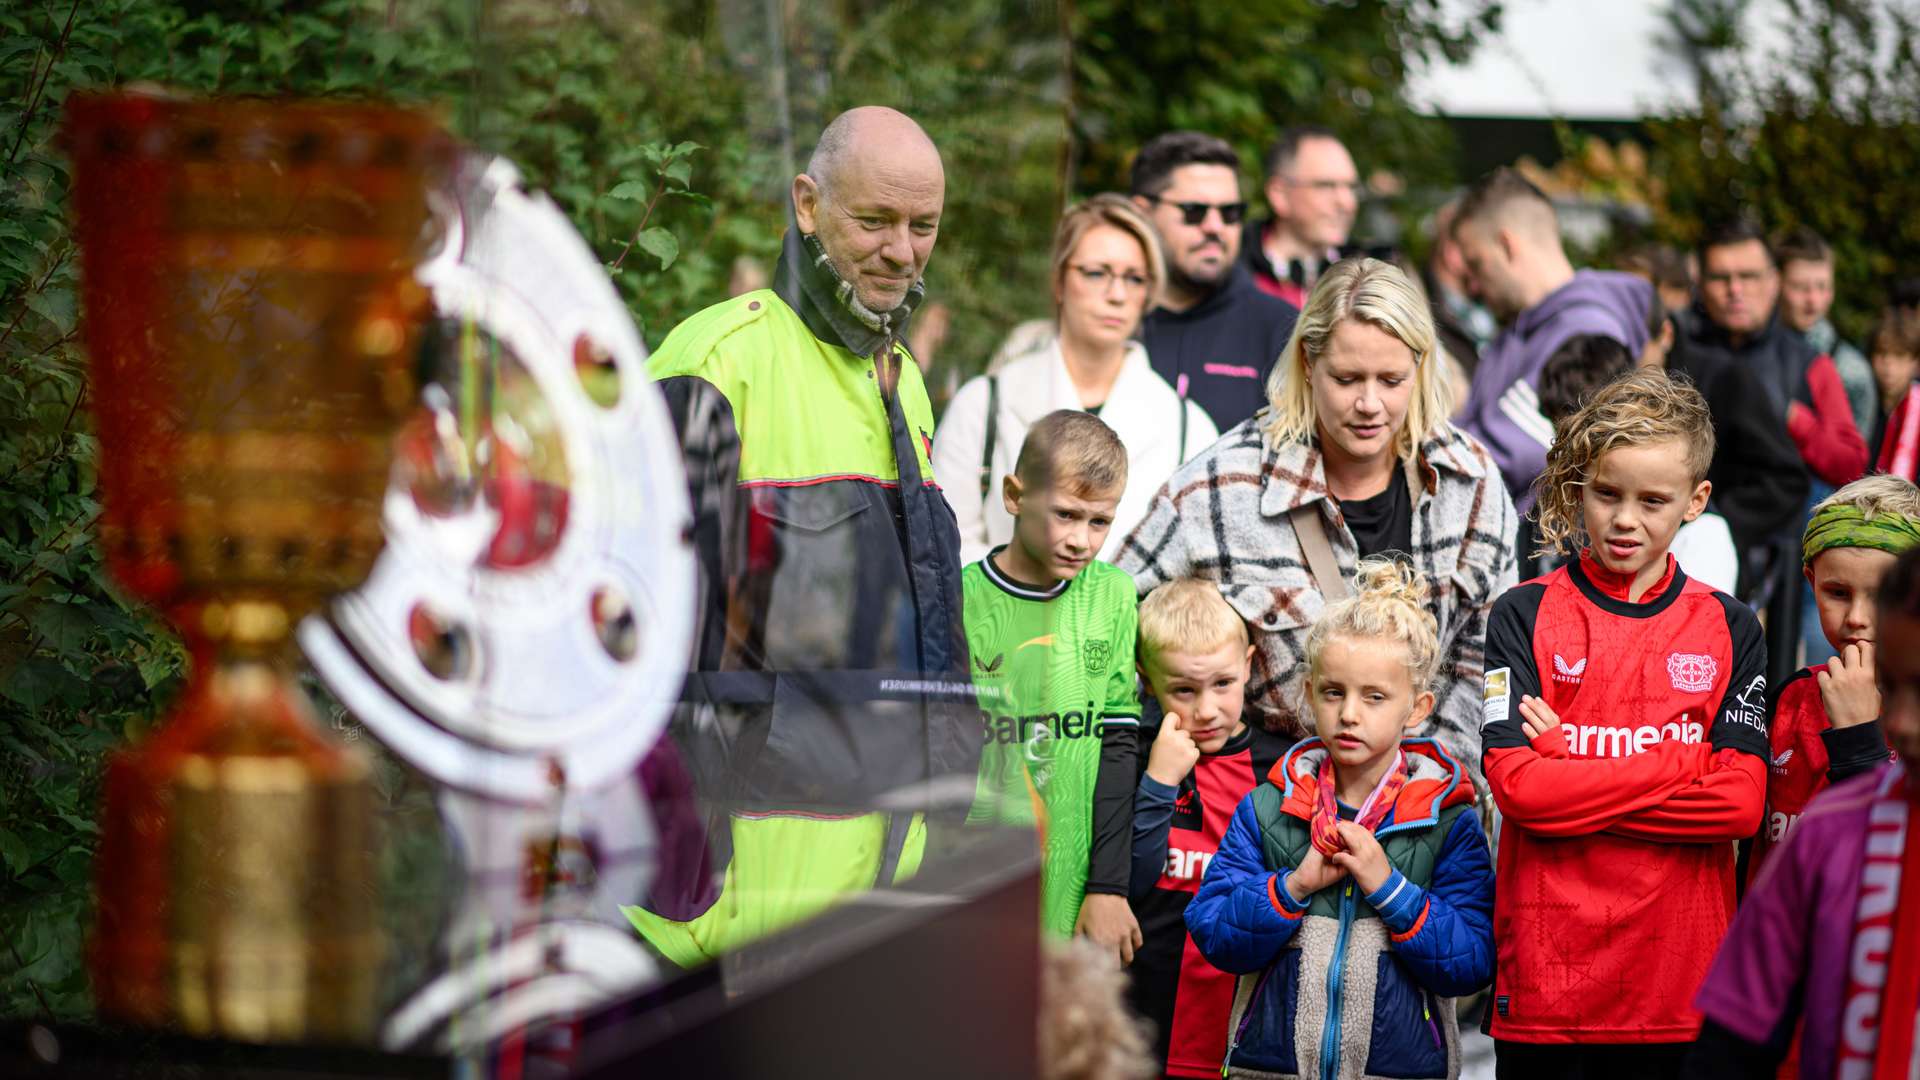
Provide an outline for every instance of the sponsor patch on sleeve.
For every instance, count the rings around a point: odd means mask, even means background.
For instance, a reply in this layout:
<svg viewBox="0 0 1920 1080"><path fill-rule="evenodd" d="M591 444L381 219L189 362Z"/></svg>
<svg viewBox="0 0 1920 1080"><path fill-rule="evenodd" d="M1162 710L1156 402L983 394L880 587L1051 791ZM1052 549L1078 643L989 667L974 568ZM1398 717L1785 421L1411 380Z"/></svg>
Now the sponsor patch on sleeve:
<svg viewBox="0 0 1920 1080"><path fill-rule="evenodd" d="M1483 687L1483 726L1509 719L1511 669L1503 667L1486 672Z"/></svg>

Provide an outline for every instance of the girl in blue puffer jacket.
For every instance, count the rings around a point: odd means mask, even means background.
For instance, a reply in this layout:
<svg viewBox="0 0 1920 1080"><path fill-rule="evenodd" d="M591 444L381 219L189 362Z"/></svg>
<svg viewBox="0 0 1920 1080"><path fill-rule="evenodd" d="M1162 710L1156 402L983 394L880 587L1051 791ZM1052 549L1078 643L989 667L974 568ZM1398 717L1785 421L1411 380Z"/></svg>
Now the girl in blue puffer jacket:
<svg viewBox="0 0 1920 1080"><path fill-rule="evenodd" d="M1319 735L1293 746L1263 783L1240 803L1185 919L1195 943L1212 964L1239 976L1229 1033L1228 1077L1457 1078L1461 1061L1453 998L1479 990L1492 980L1494 873L1467 772L1431 739L1406 737L1432 710L1430 683L1438 660L1436 626L1423 605L1427 586L1418 571L1381 558L1361 562L1354 595L1327 605L1308 634L1301 715L1312 717Z"/></svg>

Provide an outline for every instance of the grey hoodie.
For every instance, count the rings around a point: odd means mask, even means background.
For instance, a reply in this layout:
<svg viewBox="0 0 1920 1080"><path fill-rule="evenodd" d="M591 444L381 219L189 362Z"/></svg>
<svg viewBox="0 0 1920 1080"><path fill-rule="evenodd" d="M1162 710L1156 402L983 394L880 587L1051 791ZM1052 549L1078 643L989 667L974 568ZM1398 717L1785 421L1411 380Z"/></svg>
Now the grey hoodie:
<svg viewBox="0 0 1920 1080"><path fill-rule="evenodd" d="M1645 280L1623 273L1604 271L1578 271L1570 281L1521 314L1482 352L1466 404L1454 422L1478 438L1496 461L1517 507L1523 511L1532 503L1531 484L1544 468L1546 450L1553 440L1552 426L1539 411L1537 391L1542 368L1562 343L1576 335L1601 334L1618 339L1637 356L1646 344L1653 289Z"/></svg>

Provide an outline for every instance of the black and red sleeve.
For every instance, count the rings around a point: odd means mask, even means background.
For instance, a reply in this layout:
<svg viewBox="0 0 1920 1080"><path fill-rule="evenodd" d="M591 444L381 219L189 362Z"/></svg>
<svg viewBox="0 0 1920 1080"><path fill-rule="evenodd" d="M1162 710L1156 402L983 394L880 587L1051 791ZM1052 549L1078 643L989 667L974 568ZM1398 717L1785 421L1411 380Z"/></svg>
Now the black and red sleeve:
<svg viewBox="0 0 1920 1080"><path fill-rule="evenodd" d="M1766 666L1767 651L1760 623L1749 607L1722 593L1714 593L1724 615L1731 648L1732 676L1726 684L1712 722L1709 740L1715 750L1734 749L1766 759L1769 750Z"/></svg>
<svg viewBox="0 0 1920 1080"><path fill-rule="evenodd" d="M1483 765L1486 754L1496 749L1529 747L1518 709L1522 696L1541 697L1540 677L1536 661L1535 638L1539 608L1546 591L1544 582L1532 582L1512 588L1496 600L1488 624L1481 729Z"/></svg>

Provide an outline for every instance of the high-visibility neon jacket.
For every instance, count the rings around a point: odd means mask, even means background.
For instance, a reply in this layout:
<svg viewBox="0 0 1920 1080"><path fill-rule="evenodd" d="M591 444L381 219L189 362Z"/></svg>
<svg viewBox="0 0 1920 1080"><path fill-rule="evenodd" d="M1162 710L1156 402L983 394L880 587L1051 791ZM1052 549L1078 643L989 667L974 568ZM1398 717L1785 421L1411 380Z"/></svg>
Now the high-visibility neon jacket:
<svg viewBox="0 0 1920 1080"><path fill-rule="evenodd" d="M889 883L917 862L923 832L913 814L884 815L884 841L843 845L841 823L870 809L880 795L929 778L977 771L981 738L962 621L957 529L929 465L934 420L917 365L898 343L861 357L843 345L791 276L783 272L775 286L709 306L677 327L650 360L682 439L696 518L692 537L704 581L696 655L673 729L706 798L731 816L713 831L721 860L764 843L741 844L742 833L774 820L789 837L808 819L827 825L805 858L833 880L803 881L784 873L767 910L727 915L738 931L704 933L697 946L710 954L822 908L855 880ZM747 867L731 867L728 890ZM655 914L686 920L685 910ZM714 914L740 906L737 896ZM684 963L686 949L666 949Z"/></svg>

